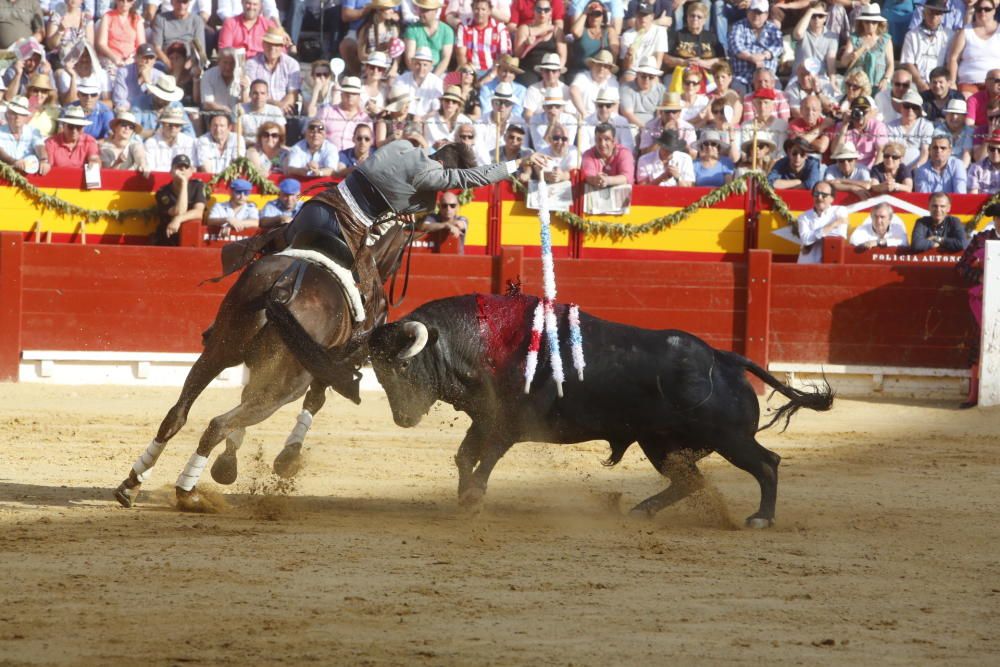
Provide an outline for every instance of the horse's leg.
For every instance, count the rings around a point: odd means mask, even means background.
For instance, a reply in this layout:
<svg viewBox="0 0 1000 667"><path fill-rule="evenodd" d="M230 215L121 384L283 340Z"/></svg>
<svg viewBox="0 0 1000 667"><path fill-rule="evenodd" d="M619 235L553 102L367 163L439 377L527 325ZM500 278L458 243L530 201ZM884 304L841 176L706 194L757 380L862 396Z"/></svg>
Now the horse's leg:
<svg viewBox="0 0 1000 667"><path fill-rule="evenodd" d="M229 485L235 482L238 476L237 453L243 442L246 432L246 428L240 428L229 433L226 437L226 447L224 452L218 456L211 469L211 474L214 481L220 484Z"/></svg>
<svg viewBox="0 0 1000 667"><path fill-rule="evenodd" d="M273 467L275 474L287 479L295 476L301 467L301 450L306 435L311 425L313 418L323 406L326 400L326 385L314 380L310 386L304 401L303 408L296 420L296 424L286 441L283 449L274 460Z"/></svg>

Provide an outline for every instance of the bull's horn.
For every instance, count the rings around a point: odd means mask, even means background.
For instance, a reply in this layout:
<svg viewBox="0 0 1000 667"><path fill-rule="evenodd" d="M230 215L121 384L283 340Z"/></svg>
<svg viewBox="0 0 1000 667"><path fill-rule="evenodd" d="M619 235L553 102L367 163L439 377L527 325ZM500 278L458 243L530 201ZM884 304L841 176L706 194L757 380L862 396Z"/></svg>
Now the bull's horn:
<svg viewBox="0 0 1000 667"><path fill-rule="evenodd" d="M414 339L412 343L397 355L398 359L403 360L410 358L422 351L428 340L428 331L426 326L420 322L414 321L410 321L403 324L403 332L409 337Z"/></svg>

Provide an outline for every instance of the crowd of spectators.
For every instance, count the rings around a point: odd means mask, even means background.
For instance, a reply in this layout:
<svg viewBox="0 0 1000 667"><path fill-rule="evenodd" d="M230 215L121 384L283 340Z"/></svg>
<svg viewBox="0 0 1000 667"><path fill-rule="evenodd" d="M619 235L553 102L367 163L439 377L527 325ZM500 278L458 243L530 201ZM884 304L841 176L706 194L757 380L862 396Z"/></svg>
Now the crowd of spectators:
<svg viewBox="0 0 1000 667"><path fill-rule="evenodd" d="M0 159L27 173L99 162L104 168L167 172L182 154L197 172L219 173L237 156L247 156L261 173L293 177L344 176L390 140L406 139L430 151L451 140L470 144L481 164L514 157L531 148L553 157L552 181L566 180L575 168L592 187L638 183L665 186L719 186L751 168L766 170L773 187L811 189L820 181L859 197L896 191L982 193L1000 190L1000 30L996 0L898 0L880 4L858 0L472 0L0 0L3 123L0 127Z"/></svg>

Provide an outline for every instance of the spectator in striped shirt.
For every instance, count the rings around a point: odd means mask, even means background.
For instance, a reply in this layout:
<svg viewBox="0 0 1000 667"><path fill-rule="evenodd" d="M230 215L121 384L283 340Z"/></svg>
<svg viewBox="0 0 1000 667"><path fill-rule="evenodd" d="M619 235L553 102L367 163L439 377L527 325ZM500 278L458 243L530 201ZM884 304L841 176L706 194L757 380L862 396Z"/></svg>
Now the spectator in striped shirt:
<svg viewBox="0 0 1000 667"><path fill-rule="evenodd" d="M480 72L489 71L500 56L511 52L512 46L511 39L506 27L491 16L492 8L492 0L473 0L473 18L459 26L456 42L456 49L459 66L470 63Z"/></svg>

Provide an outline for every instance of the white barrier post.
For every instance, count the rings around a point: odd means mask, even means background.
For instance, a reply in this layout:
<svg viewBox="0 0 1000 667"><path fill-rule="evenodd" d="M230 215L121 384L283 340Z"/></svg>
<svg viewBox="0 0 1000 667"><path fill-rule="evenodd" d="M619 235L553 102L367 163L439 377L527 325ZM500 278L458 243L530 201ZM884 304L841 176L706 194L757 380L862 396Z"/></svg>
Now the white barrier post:
<svg viewBox="0 0 1000 667"><path fill-rule="evenodd" d="M986 245L983 282L984 287L981 344L979 399L979 406L991 406L1000 404L1000 241L988 241Z"/></svg>

